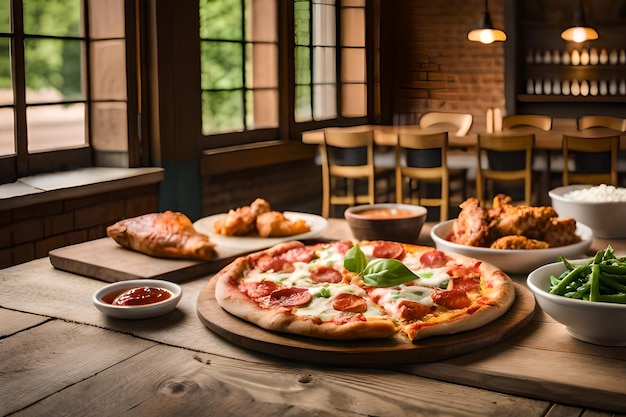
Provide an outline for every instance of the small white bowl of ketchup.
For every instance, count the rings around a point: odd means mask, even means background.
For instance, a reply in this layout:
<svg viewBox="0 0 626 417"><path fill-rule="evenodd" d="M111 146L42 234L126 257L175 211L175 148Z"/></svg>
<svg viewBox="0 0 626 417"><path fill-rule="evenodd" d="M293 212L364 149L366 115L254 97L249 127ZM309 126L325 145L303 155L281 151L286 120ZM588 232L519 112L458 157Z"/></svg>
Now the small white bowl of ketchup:
<svg viewBox="0 0 626 417"><path fill-rule="evenodd" d="M182 288L174 283L162 280L141 279L137 280L122 281L110 284L95 292L92 298L95 307L102 312L112 317L124 319L141 319L161 316L172 312L176 307L182 296Z"/></svg>

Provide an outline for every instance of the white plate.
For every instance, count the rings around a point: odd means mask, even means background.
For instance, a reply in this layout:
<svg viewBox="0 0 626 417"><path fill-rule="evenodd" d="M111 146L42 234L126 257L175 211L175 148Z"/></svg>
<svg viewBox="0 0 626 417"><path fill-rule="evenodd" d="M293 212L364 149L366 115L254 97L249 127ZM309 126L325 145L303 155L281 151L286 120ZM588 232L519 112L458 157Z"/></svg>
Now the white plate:
<svg viewBox="0 0 626 417"><path fill-rule="evenodd" d="M570 245L545 249L523 250L507 250L476 247L450 242L446 238L452 230L455 219L437 224L432 228L430 234L438 250L469 256L489 263L510 274L526 274L543 265L556 262L559 256L571 259L586 257L585 251L590 247L593 238L591 229L582 223L578 223L576 232L581 238L580 242Z"/></svg>
<svg viewBox="0 0 626 417"><path fill-rule="evenodd" d="M276 237L264 238L253 236L249 237L245 236L226 236L215 233L213 227L215 222L226 215L226 213L219 214L207 217L197 220L194 224L194 228L199 232L208 235L211 241L218 246L224 246L246 250L258 250L266 248L285 241L313 239L321 235L328 225L327 219L317 215L305 213L287 211L283 213L288 219L293 221L301 219L305 220L311 229L309 232L285 237Z"/></svg>

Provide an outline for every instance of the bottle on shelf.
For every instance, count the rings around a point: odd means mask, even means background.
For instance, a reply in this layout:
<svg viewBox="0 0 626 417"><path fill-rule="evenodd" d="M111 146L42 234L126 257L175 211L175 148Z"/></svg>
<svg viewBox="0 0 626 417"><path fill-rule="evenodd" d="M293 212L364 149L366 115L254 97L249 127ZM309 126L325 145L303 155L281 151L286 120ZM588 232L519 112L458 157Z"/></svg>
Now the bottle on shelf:
<svg viewBox="0 0 626 417"><path fill-rule="evenodd" d="M621 49L619 53L619 64L624 65L626 65L626 51L625 49Z"/></svg>
<svg viewBox="0 0 626 417"><path fill-rule="evenodd" d="M532 79L528 79L527 81L526 88L526 93L529 94L534 94L534 82Z"/></svg>
<svg viewBox="0 0 626 417"><path fill-rule="evenodd" d="M608 93L608 84L606 80L600 80L599 85L599 94L602 96L606 96Z"/></svg>
<svg viewBox="0 0 626 417"><path fill-rule="evenodd" d="M567 80L563 80L562 85L561 91L563 95L569 95L570 93L570 82Z"/></svg>
<svg viewBox="0 0 626 417"><path fill-rule="evenodd" d="M552 94L556 95L560 95L561 93L561 83L558 81L560 80L554 79L552 85Z"/></svg>
<svg viewBox="0 0 626 417"><path fill-rule="evenodd" d="M569 52L566 50L564 50L562 54L562 56L561 61L563 65L570 65L571 61L571 58Z"/></svg>
<svg viewBox="0 0 626 417"><path fill-rule="evenodd" d="M536 80L535 81L534 90L534 94L538 94L539 95L543 94L542 85L542 80L538 79Z"/></svg>
<svg viewBox="0 0 626 417"><path fill-rule="evenodd" d="M618 91L617 81L615 79L611 79L609 83L609 94L612 95L617 95Z"/></svg>
<svg viewBox="0 0 626 417"><path fill-rule="evenodd" d="M590 88L589 84L587 80L583 80L580 84L580 95L583 96L588 96L590 92Z"/></svg>
<svg viewBox="0 0 626 417"><path fill-rule="evenodd" d="M589 83L589 94L592 96L597 96L599 91L598 85L598 81L596 80L591 80Z"/></svg>
<svg viewBox="0 0 626 417"><path fill-rule="evenodd" d="M579 96L580 94L580 85L578 81L578 80L575 79L571 81L570 91L573 96Z"/></svg>
<svg viewBox="0 0 626 417"><path fill-rule="evenodd" d="M610 51L609 57L609 61L611 65L614 65L618 64L619 59L618 56L618 51L614 49Z"/></svg>
<svg viewBox="0 0 626 417"><path fill-rule="evenodd" d="M625 94L626 96L626 80L621 80L619 84L619 88L618 90L620 95L624 96Z"/></svg>
<svg viewBox="0 0 626 417"><path fill-rule="evenodd" d="M590 61L589 51L585 48L583 48L580 55L580 64L583 65L588 65Z"/></svg>
<svg viewBox="0 0 626 417"><path fill-rule="evenodd" d="M571 53L571 64L574 65L579 65L580 63L580 53L578 50L574 49Z"/></svg>
<svg viewBox="0 0 626 417"><path fill-rule="evenodd" d="M590 49L589 58L589 64L592 65L597 65L599 62L599 57L597 48L594 47Z"/></svg>
<svg viewBox="0 0 626 417"><path fill-rule="evenodd" d="M552 54L552 63L556 65L557 65L561 63L561 56L559 50L555 49Z"/></svg>
<svg viewBox="0 0 626 417"><path fill-rule="evenodd" d="M550 80L549 79L545 79L543 83L543 94L549 95L552 94L552 84Z"/></svg>
<svg viewBox="0 0 626 417"><path fill-rule="evenodd" d="M550 51L551 50L546 50L543 55L543 56L542 60L544 64L552 64L552 55Z"/></svg>
<svg viewBox="0 0 626 417"><path fill-rule="evenodd" d="M609 59L607 50L604 48L602 48L599 57L599 63L602 64L607 64Z"/></svg>

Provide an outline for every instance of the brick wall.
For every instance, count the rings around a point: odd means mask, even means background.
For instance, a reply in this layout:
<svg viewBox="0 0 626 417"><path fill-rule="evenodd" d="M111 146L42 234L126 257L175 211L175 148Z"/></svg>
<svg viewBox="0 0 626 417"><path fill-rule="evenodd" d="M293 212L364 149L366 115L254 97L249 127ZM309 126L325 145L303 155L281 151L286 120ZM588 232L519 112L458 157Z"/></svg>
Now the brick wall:
<svg viewBox="0 0 626 417"><path fill-rule="evenodd" d="M203 178L203 215L208 216L213 214L226 212L230 209L250 204L253 200L259 197L266 199L273 209L281 211L299 211L317 214L321 214L321 167L316 165L312 159L286 163L267 167L250 169L216 175L208 176Z"/></svg>
<svg viewBox="0 0 626 417"><path fill-rule="evenodd" d="M120 219L157 211L158 184L135 187L90 195L83 197L66 199L5 210L0 210L0 269L46 256L50 250L106 236L106 227Z"/></svg>
<svg viewBox="0 0 626 417"><path fill-rule="evenodd" d="M505 98L504 85L504 43L485 45L467 40L467 34L477 23L484 9L484 3L480 1L451 0L445 1L410 0L382 1L385 17L381 26L383 45L380 76L384 78L382 94L391 94L387 98L390 107L385 111L388 119L401 114L407 123L416 122L421 114L430 111L444 111L470 113L474 116L473 131L484 131L486 110L490 107L504 109ZM489 7L494 26L503 28L503 0L491 0Z"/></svg>

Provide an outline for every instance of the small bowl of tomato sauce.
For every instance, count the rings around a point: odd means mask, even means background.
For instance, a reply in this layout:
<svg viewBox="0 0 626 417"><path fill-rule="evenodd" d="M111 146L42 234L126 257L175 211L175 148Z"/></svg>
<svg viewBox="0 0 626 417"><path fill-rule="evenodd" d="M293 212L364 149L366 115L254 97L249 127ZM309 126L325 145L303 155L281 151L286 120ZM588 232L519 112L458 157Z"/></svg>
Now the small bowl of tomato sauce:
<svg viewBox="0 0 626 417"><path fill-rule="evenodd" d="M348 208L343 214L348 223L352 231L355 238L359 240L384 240L416 244L427 215L427 209L422 206L406 204L392 203L381 203L370 205L359 205Z"/></svg>
<svg viewBox="0 0 626 417"><path fill-rule="evenodd" d="M162 280L141 279L137 280L122 281L110 284L100 289L93 294L92 301L97 309L110 316L123 319L141 319L161 316L172 312L176 307L182 296L182 288L174 283Z"/></svg>

